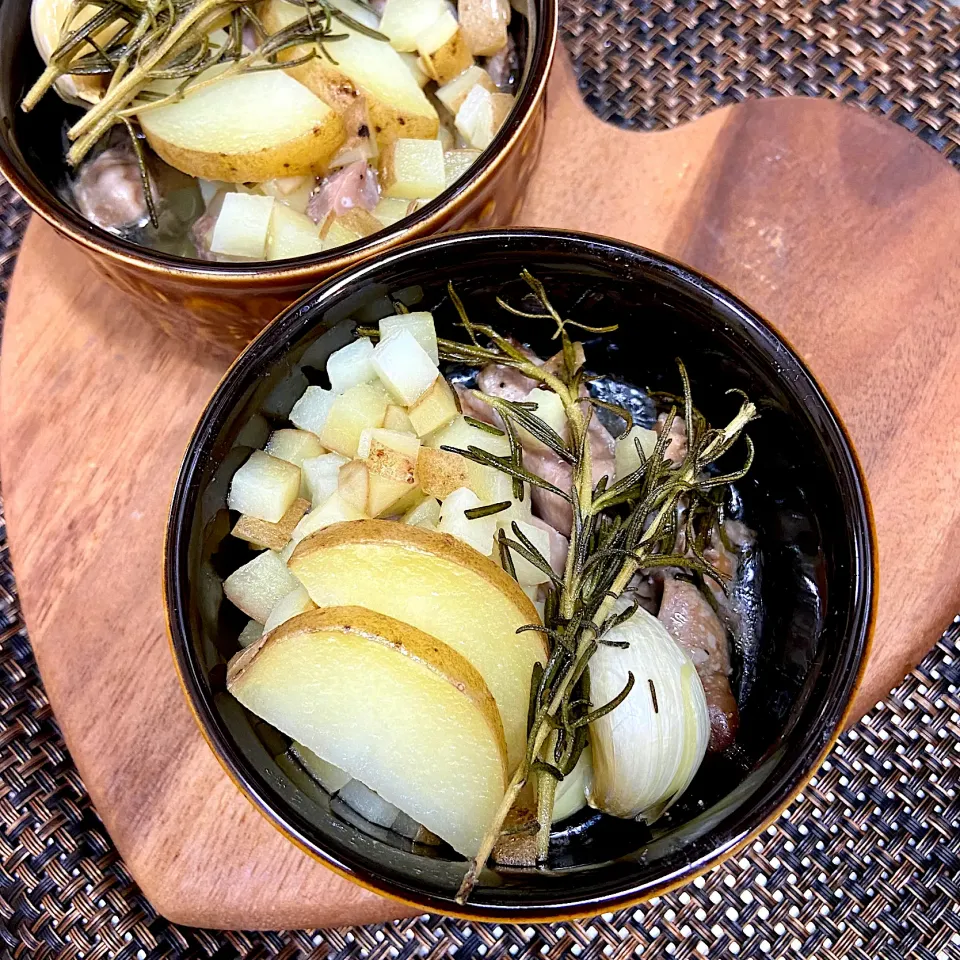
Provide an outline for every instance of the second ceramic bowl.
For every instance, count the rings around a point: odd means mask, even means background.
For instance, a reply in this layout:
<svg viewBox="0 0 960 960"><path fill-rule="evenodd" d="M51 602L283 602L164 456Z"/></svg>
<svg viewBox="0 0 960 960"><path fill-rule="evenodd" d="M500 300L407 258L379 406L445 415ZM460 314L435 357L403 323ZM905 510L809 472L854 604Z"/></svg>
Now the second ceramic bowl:
<svg viewBox="0 0 960 960"><path fill-rule="evenodd" d="M123 240L93 225L65 200L58 186L64 182L63 131L68 109L52 91L27 115L19 107L20 100L44 67L29 32L31 0L0 0L0 170L36 212L90 255L94 267L117 286L144 301L147 315L175 337L225 347L232 355L292 301L321 280L415 238L442 231L507 225L514 220L522 202L524 189L538 158L545 120L545 91L556 40L558 0L529 0L527 17L514 16L523 25L517 36L523 48L523 71L513 112L467 175L416 213L370 237L326 254L280 262L245 264L214 263L169 256Z"/></svg>
<svg viewBox="0 0 960 960"><path fill-rule="evenodd" d="M201 418L184 460L169 519L165 572L169 627L177 666L194 712L212 748L242 791L290 839L346 877L425 910L499 920L525 920L595 914L661 893L702 873L770 824L816 770L839 732L864 666L872 620L874 546L863 480L845 432L810 372L771 327L732 294L674 261L613 240L544 231L516 231L442 237L402 248L341 276L307 296L262 333L230 369ZM394 301L434 312L441 336L463 338L446 287L451 280L476 321L483 318L546 355L556 349L547 327L512 317L496 306L497 293L517 303L526 288L518 276L524 267L543 282L561 313L591 325L619 324L618 332L587 343L590 369L639 386L677 391L676 356L687 364L698 405L714 423L733 413L730 388L743 390L760 406L762 417L749 428L758 455L740 491L744 520L756 531L759 557L754 640L735 650L734 685L742 722L735 747L709 759L667 821L648 827L587 811L565 825L546 869L487 871L466 908L453 900L465 866L461 859L420 855L390 830L362 829L342 816L324 793L304 794L274 759L287 746L284 738L241 707L225 690L226 662L235 652L244 617L222 599L221 580L250 557L248 548L228 536L233 520L225 502L232 474L284 419L308 383L324 384L326 358L353 337L355 327L394 313Z"/></svg>

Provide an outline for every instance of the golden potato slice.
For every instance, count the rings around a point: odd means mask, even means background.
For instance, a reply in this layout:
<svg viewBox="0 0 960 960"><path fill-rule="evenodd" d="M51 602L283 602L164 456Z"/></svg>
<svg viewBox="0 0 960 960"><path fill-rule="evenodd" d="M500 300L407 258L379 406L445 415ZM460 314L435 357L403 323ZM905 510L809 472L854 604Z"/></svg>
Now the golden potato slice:
<svg viewBox="0 0 960 960"><path fill-rule="evenodd" d="M460 29L456 29L454 33L441 45L429 54L421 51L420 64L425 73L432 79L441 84L447 84L474 64L473 57Z"/></svg>
<svg viewBox="0 0 960 960"><path fill-rule="evenodd" d="M411 626L358 606L342 606L300 614L241 652L229 662L227 689L249 710L380 795L439 836L465 857L473 856L503 797L507 779L503 729L494 699L477 669L451 647Z"/></svg>
<svg viewBox="0 0 960 960"><path fill-rule="evenodd" d="M379 143L384 144L399 137L432 138L436 136L439 123L438 115L400 54L387 43L362 34L335 19L334 32L347 34L347 38L330 44L329 51L337 63L333 64L321 54L308 62L289 69L290 74L341 113L345 112L352 100L361 95L366 97L370 119ZM262 9L261 16L267 31L275 32L302 18L304 8L278 0L269 0ZM280 53L280 59L293 60L309 53L310 45L301 45ZM346 8L349 15L363 21L370 11L341 0L339 6Z"/></svg>
<svg viewBox="0 0 960 960"><path fill-rule="evenodd" d="M322 174L345 138L344 124L338 114L314 93L280 70L229 76L186 95L182 101L142 111L137 117L150 145L163 160L183 172L199 178L237 183L265 181L280 177ZM200 78L215 76L214 70Z"/></svg>

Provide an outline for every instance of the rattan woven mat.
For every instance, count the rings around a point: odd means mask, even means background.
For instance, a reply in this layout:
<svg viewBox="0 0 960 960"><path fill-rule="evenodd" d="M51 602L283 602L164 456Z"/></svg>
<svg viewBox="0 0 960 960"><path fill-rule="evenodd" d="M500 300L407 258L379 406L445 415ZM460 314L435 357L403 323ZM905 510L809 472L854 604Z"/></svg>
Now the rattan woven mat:
<svg viewBox="0 0 960 960"><path fill-rule="evenodd" d="M474 924L434 917L329 932L221 933L175 927L158 917L136 888L103 828L65 749L41 685L20 616L0 512L0 957L147 960L163 958L370 958L446 957L527 960L573 956L589 960L643 957L821 960L955 960L960 949L960 617L913 675L840 741L809 788L751 849L680 891L635 909L574 923L516 928ZM921 2L838 3L603 0L564 2L561 30L578 66L582 90L591 106L606 119L647 130L672 126L744 97L789 94L839 97L888 116L949 156L960 143L960 31L948 4ZM0 304L4 297L26 219L25 207L4 183L0 187Z"/></svg>

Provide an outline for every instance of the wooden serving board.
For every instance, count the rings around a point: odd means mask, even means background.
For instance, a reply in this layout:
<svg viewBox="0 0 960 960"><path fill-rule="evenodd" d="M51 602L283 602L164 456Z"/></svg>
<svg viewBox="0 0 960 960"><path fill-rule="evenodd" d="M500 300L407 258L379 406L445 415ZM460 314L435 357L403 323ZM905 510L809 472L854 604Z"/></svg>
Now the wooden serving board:
<svg viewBox="0 0 960 960"><path fill-rule="evenodd" d="M52 705L93 801L135 878L161 914L183 924L232 928L295 928L372 922L408 912L330 873L281 837L233 787L200 736L179 688L165 637L161 592L161 547L167 508L182 450L225 365L166 338L140 315L142 309L96 278L85 258L38 220L32 222L21 254L7 313L0 382L0 461L13 556L30 635ZM523 222L605 233L664 251L725 283L777 325L809 363L847 422L869 479L880 546L880 602L874 650L854 711L858 717L886 694L926 652L960 606L960 236L956 228L960 179L947 162L904 130L838 103L796 99L743 103L667 133L628 133L597 121L581 103L564 57L552 81L542 162L530 189Z"/></svg>

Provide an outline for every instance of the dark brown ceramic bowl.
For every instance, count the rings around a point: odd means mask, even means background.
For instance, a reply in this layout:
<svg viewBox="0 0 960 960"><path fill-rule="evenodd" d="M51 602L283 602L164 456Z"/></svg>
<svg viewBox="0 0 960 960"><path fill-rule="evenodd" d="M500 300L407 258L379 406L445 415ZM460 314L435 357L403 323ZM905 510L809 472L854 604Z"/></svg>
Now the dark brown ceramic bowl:
<svg viewBox="0 0 960 960"><path fill-rule="evenodd" d="M293 300L320 281L405 242L443 231L507 225L518 215L524 191L539 154L545 119L545 90L556 41L558 0L529 0L531 14L517 38L525 57L514 110L491 144L464 178L411 216L365 240L344 246L330 254L253 265L214 263L169 256L122 240L90 223L64 197L63 122L70 110L54 92L48 93L34 111L24 115L18 104L44 67L33 43L29 22L31 0L0 0L0 171L40 215L89 254L97 270L117 286L145 301L145 314L178 338L215 345L236 352Z"/></svg>
<svg viewBox="0 0 960 960"><path fill-rule="evenodd" d="M648 251L607 239L544 231L495 232L442 237L397 249L320 287L271 324L234 363L209 404L189 445L176 488L167 531L165 593L173 652L188 698L210 745L244 794L290 839L340 873L375 890L430 911L509 921L592 915L653 896L689 880L724 858L772 823L820 764L840 731L865 661L872 623L874 551L868 502L857 461L839 419L806 367L771 327L732 294L682 265ZM287 740L245 711L224 689L225 669L245 618L221 598L220 581L249 556L249 549L228 537L232 519L224 501L232 473L284 418L307 383L324 383L326 357L352 338L356 322L368 324L394 312L391 296L416 309L433 309L442 335L462 337L445 286L452 280L475 318L482 317L526 341L543 355L552 350L548 327L506 315L493 301L499 291L516 303L526 289L517 276L524 266L545 283L561 313L593 326L619 322L619 332L587 343L590 369L636 385L677 391L676 356L689 368L695 399L711 422L725 422L739 402L725 391L741 388L759 405L763 416L749 428L758 452L753 469L739 489L743 519L757 531L758 589L754 595L755 644L735 651L734 687L741 706L741 728L734 747L706 761L691 788L667 819L649 828L586 811L561 825L547 870L487 871L466 908L452 899L464 870L463 860L417 855L395 834L374 828L360 829L320 791L309 796L297 788L273 760Z"/></svg>

